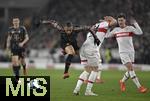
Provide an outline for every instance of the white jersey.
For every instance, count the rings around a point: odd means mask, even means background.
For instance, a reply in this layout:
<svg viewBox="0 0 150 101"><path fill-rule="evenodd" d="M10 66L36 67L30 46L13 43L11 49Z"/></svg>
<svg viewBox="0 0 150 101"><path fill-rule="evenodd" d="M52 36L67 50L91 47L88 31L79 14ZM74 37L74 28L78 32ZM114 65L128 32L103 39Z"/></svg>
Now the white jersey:
<svg viewBox="0 0 150 101"><path fill-rule="evenodd" d="M90 47L91 50L91 48L95 48L99 49L104 39L107 32L108 26L109 28L109 23L105 21L99 23L98 24L97 22L96 27L98 27L98 32L97 30L96 35L100 41L101 42L99 46L95 45L94 44L94 39L90 31L88 34L87 35L86 41L82 44L85 45L88 47Z"/></svg>
<svg viewBox="0 0 150 101"><path fill-rule="evenodd" d="M96 34L98 38L101 42L101 44L99 46L95 45L94 44L94 39L91 33L90 32L87 34L87 38L85 42L83 44L80 50L80 54L81 64L93 66L99 66L101 63L101 59L99 51L99 49L105 37L105 35L107 31L109 25L108 22L104 21L99 23L98 24L97 22L96 27L98 27L98 32L97 30Z"/></svg>
<svg viewBox="0 0 150 101"><path fill-rule="evenodd" d="M137 23L134 23L134 26L136 27L131 26L127 26L124 28L117 27L112 30L109 34L112 35L114 35L116 38L118 45L119 49L119 53L124 52L134 52L135 50L134 49L132 37L134 34L141 35L139 34L143 34L142 30L141 29Z"/></svg>

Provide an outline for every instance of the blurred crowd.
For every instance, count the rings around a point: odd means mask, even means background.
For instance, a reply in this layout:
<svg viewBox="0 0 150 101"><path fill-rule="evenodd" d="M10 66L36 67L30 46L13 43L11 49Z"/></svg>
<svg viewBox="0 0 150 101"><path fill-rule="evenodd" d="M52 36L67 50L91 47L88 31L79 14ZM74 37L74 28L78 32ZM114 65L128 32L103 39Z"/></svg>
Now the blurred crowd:
<svg viewBox="0 0 150 101"><path fill-rule="evenodd" d="M145 64L150 64L150 46L149 48L150 42L150 27L149 29L150 23L150 10L149 6L150 4L148 0L79 0L81 1L75 0L49 0L49 2L41 9L37 11L33 11L33 13L28 15L29 16L20 16L23 14L17 15L22 17L22 24L24 24L28 30L29 36L30 36L30 40L27 46L27 52L29 57L32 56L39 56L37 55L33 55L35 51L46 49L48 53L50 58L52 58L54 62L63 62L63 58L65 58L61 55L60 42L59 44L60 38L60 32L53 28L47 25L41 25L37 28L37 24L40 19L52 19L57 21L61 24L63 24L68 21L70 21L75 25L79 26L80 25L92 25L94 24L104 17L104 16L109 15L116 17L118 13L123 12L127 15L128 23L130 24L129 20L131 19L129 18L135 18L141 27L144 33L142 36L134 36L133 40L134 42L136 53L136 63ZM109 63L118 63L120 62L119 58L115 57L116 51L118 46L115 38L108 38L110 39L106 39L106 40L102 46L102 55L104 62ZM10 22L6 24L7 23L0 20L0 38L1 36L0 43L5 44L5 39L7 30L8 26L10 26ZM86 35L87 31L82 33L78 33L78 45L81 46L84 41L86 37ZM74 62L79 62L79 58L77 55L74 60ZM4 49L3 45L0 48ZM1 50L0 52L0 56L2 54ZM25 11L28 12L30 11ZM43 53L38 53L41 54ZM2 56L1 59L2 61Z"/></svg>

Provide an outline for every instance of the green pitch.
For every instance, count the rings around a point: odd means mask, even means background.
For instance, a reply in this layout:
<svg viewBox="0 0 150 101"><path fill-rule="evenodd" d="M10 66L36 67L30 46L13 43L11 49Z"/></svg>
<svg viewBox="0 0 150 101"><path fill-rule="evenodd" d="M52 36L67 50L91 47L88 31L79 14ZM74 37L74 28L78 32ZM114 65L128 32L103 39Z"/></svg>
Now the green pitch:
<svg viewBox="0 0 150 101"><path fill-rule="evenodd" d="M44 70L30 69L29 71L28 69L28 74L32 76L38 75L41 76L50 76L51 78L51 101L149 101L150 99L150 92L148 92L144 94L138 93L136 87L131 80L128 80L127 84L126 82L127 88L126 92L122 93L120 91L118 82L124 73L123 71L119 71L115 70L111 71L103 71L102 74L102 78L104 81L104 83L102 84L95 84L93 88L93 91L98 94L100 95L96 97L94 96L84 96L84 93L86 85L85 84L83 85L79 96L74 96L72 93L76 83L78 77L82 71L72 70L70 70L71 76L69 79L62 79L62 77L63 71L57 70L48 69L50 70ZM150 88L150 72L146 72L138 71L136 72L142 85L146 86L146 87ZM8 75L12 75L12 73L11 69L0 69L0 73L1 77L3 74L4 76Z"/></svg>

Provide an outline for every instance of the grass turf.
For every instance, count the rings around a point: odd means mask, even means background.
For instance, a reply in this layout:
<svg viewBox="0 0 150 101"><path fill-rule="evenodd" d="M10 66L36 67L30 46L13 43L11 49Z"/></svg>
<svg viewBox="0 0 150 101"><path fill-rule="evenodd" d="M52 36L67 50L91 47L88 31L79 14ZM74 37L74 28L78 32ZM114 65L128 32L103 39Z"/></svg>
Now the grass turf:
<svg viewBox="0 0 150 101"><path fill-rule="evenodd" d="M35 76L35 75L42 76L50 76L51 80L51 101L148 101L150 98L150 92L148 92L144 94L138 93L136 86L135 86L131 80L128 80L128 82L126 84L127 89L125 93L120 92L118 81L123 77L124 71L119 71L115 70L105 71L102 72L102 78L104 81L104 83L102 84L95 84L93 88L93 91L98 94L100 95L96 97L94 96L84 96L84 93L86 85L84 84L81 89L80 94L79 96L74 96L72 93L77 81L78 76L79 76L82 71L76 70L70 70L70 78L64 80L62 77L63 71L59 70L45 70L33 69L29 69L28 71L28 75ZM136 71L137 74L141 83L148 88L150 88L150 72ZM0 69L0 75L3 76L8 76L12 75L12 70L10 69Z"/></svg>

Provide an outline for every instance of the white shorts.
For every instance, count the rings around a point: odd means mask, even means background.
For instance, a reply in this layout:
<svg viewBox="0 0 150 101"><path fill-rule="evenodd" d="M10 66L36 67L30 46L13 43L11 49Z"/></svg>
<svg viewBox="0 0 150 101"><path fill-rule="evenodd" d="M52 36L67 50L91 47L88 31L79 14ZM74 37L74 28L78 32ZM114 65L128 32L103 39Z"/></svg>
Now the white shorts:
<svg viewBox="0 0 150 101"><path fill-rule="evenodd" d="M135 56L135 52L120 52L119 54L120 54L121 61L124 65L125 64L129 62L134 63Z"/></svg>
<svg viewBox="0 0 150 101"><path fill-rule="evenodd" d="M101 62L100 54L98 49L94 49L89 47L83 46L82 46L80 50L80 54L81 64L85 65L94 66L99 66L99 65Z"/></svg>

